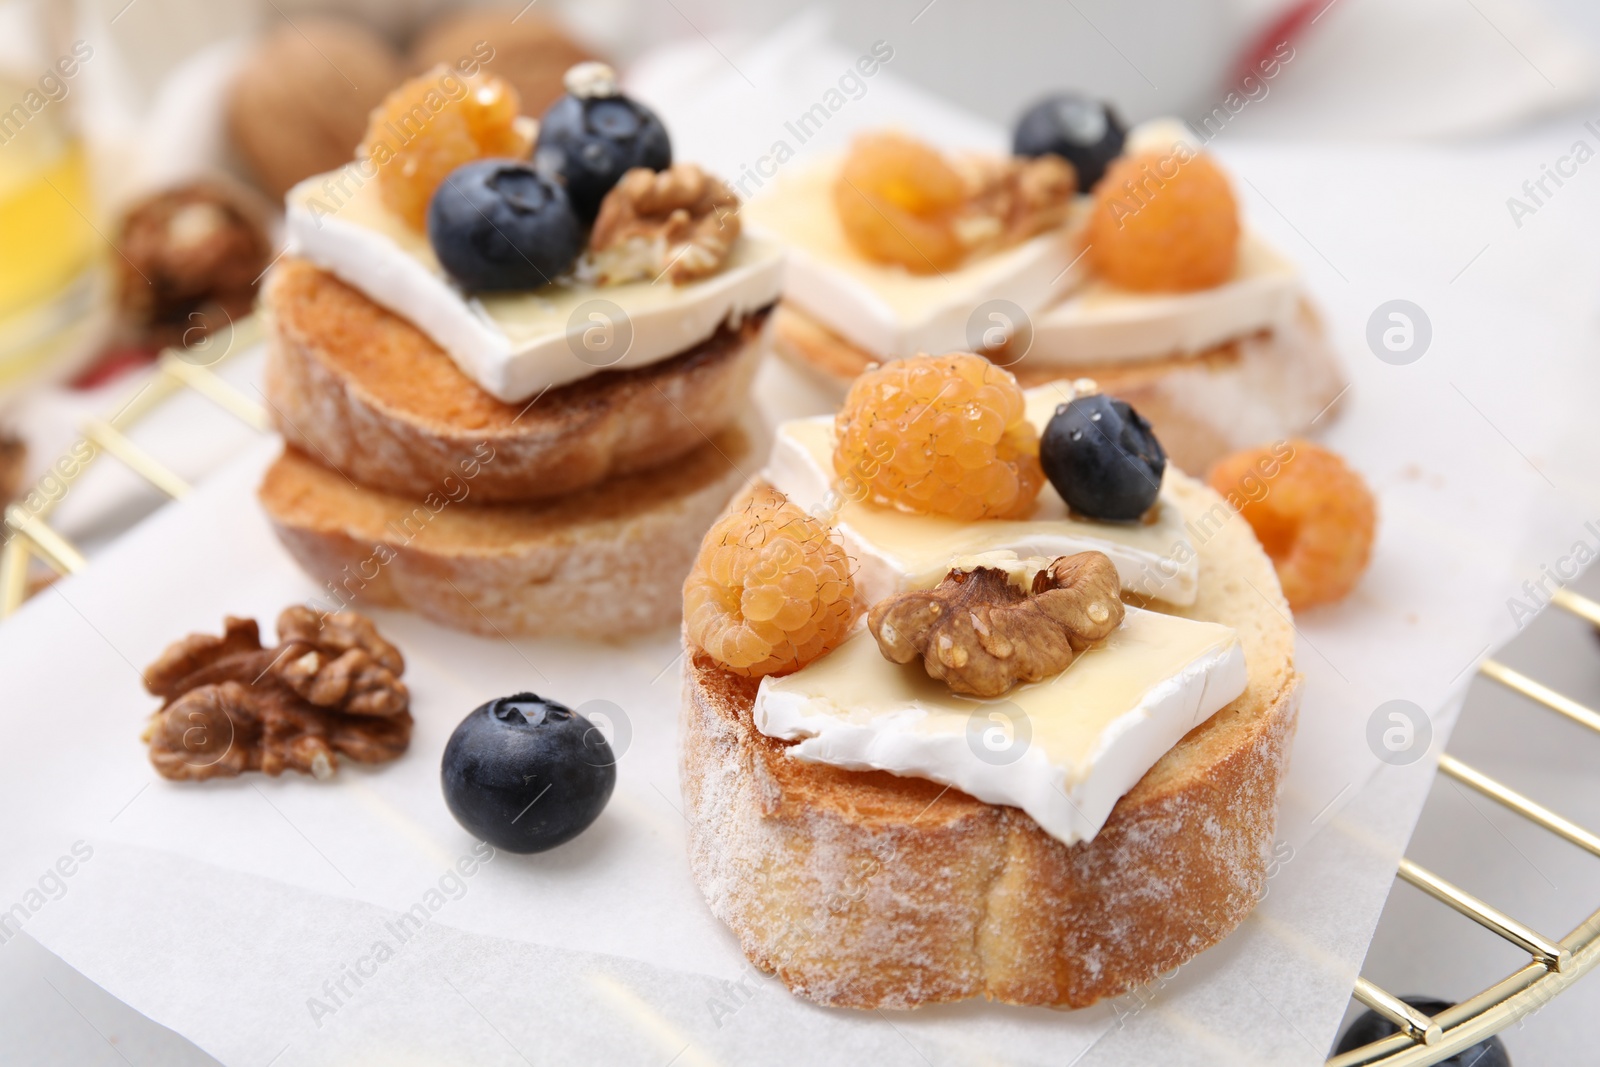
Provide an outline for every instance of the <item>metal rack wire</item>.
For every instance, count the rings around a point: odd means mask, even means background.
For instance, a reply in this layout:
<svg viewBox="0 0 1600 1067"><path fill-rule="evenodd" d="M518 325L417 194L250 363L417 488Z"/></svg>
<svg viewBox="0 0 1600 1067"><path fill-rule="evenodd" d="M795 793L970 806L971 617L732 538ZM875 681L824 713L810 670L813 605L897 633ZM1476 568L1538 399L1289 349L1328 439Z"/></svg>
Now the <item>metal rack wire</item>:
<svg viewBox="0 0 1600 1067"><path fill-rule="evenodd" d="M125 432L182 389L192 389L253 428L264 432L271 428L266 410L222 379L211 368L259 340L259 325L254 315L235 324L228 348L221 356L203 365L178 347L162 351L154 376L140 387L111 418L89 418L80 427L83 441L93 447L88 459L60 481L70 487L102 455L110 455L169 498L182 499L190 485L157 458L133 441ZM47 493L41 488L4 508L6 543L0 554L0 620L10 616L27 600L32 559L40 559L61 576L80 572L88 563L81 551L48 523L64 492ZM26 506L31 497L41 501L35 508Z"/></svg>
<svg viewBox="0 0 1600 1067"><path fill-rule="evenodd" d="M1357 978L1352 997L1397 1025L1399 1033L1327 1060L1327 1067L1419 1067L1435 1064L1532 1014L1600 963L1600 910L1559 941L1548 937L1409 859L1402 858L1396 876L1529 953L1530 962L1498 983L1434 1016L1427 1016L1365 978ZM248 425L264 432L271 427L266 410L211 371L227 354L206 367L187 358L180 349L163 351L155 375L110 419L88 419L80 429L95 451L68 480L75 481L101 454L109 454L167 496L180 500L189 490L188 483L128 437L126 431L179 391L191 388ZM33 510L12 503L4 513L11 534L0 556L0 619L12 615L27 597L30 562L37 557L63 576L84 570L88 563L78 548L49 525L54 499ZM1589 853L1600 857L1600 837L1463 762L1445 753L1439 760L1438 771ZM1478 668L1484 676L1600 734L1600 713L1491 658ZM1554 605L1600 627L1600 602L1560 589L1552 601ZM251 346L260 336L255 317L237 323L229 354Z"/></svg>
<svg viewBox="0 0 1600 1067"><path fill-rule="evenodd" d="M1420 1067L1442 1061L1531 1015L1600 963L1600 911L1596 911L1561 940L1552 939L1412 861L1402 857L1396 876L1530 954L1530 962L1494 985L1430 1018L1364 978L1358 978L1352 997L1400 1027L1398 1033L1327 1060L1327 1067ZM1438 771L1577 847L1600 857L1600 837L1447 753L1440 756ZM1600 734L1600 713L1491 658L1478 667L1482 675ZM1600 627L1600 603L1563 588L1552 599L1555 606Z"/></svg>

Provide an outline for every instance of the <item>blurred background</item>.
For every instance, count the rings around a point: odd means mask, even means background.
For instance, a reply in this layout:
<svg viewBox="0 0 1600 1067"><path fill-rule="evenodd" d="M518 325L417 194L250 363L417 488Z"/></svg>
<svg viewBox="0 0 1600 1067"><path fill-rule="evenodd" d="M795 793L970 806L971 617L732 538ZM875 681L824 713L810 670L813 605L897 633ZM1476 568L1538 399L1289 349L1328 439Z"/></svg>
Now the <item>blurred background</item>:
<svg viewBox="0 0 1600 1067"><path fill-rule="evenodd" d="M1131 121L1174 114L1245 144L1253 140L1458 141L1499 135L1584 106L1596 96L1600 8L1583 0L1076 0L1067 2L912 0L867 4L825 0L806 9L775 0L558 0L481 6L426 0L0 0L0 432L6 438L0 496L41 471L15 444L31 423L22 409L41 387L102 386L171 343L193 343L248 312L260 271L275 255L277 206L286 185L349 157L371 107L406 74L489 41L535 115L559 91L559 72L584 55L607 58L655 91L692 108L698 83L735 74L754 90L749 68L773 71L772 51L827 40L851 57L884 40L894 49L893 78L946 99L1002 130L1031 99L1051 90L1077 87L1108 99ZM1271 79L1239 80L1275 52L1289 58ZM727 150L750 125L733 122L716 154L731 164L742 157ZM984 138L948 130L947 141Z"/></svg>
<svg viewBox="0 0 1600 1067"><path fill-rule="evenodd" d="M234 232L205 247L207 271L179 261L150 232L182 205L149 203L149 197L202 180L215 182L200 199L222 202L231 227L262 226L269 244L275 206L286 183L345 157L359 138L366 111L404 75L486 39L499 51L499 69L520 69L525 107L536 114L557 88L560 69L586 53L623 66L702 61L740 69L739 56L794 29L796 5L769 0L555 0L474 8L438 0L2 0L0 8L0 399L9 408L27 385L68 380L107 355L132 363L141 348L198 336L249 304L250 264L267 248ZM913 0L868 4L826 0L810 8L805 34L822 34L855 55L882 39L894 47L893 75L997 124L1009 124L1026 101L1069 86L1104 96L1133 121L1169 113L1199 122L1221 104L1253 62L1288 43L1294 59L1228 116L1229 139L1453 139L1484 137L1581 105L1595 96L1600 9L1584 0L1072 0L1064 2ZM213 206L188 212L188 236L217 235L197 223L221 218ZM117 282L163 272L155 297Z"/></svg>
<svg viewBox="0 0 1600 1067"><path fill-rule="evenodd" d="M536 115L558 90L560 70L584 55L603 57L690 107L698 82L732 73L756 89L747 71L777 50L828 40L852 57L885 40L894 48L893 78L956 103L977 118L1005 129L1025 104L1046 91L1077 87L1113 101L1127 119L1224 116L1227 140L1457 141L1493 137L1582 107L1596 97L1600 7L1582 0L1080 0L1066 2L909 0L868 4L826 0L803 10L779 0L555 0L480 6L428 0L0 0L0 436L0 497L43 471L38 447L30 464L18 443L34 421L22 410L41 387L101 387L168 344L197 341L249 311L257 277L276 250L276 207L287 184L348 158L371 107L406 74L487 40L498 52L498 72L515 71L527 111ZM1275 51L1292 57L1274 77L1240 86L1240 77ZM750 126L729 122L729 144Z"/></svg>
<svg viewBox="0 0 1600 1067"><path fill-rule="evenodd" d="M1600 143L1600 5L1588 0L858 0L558 0L482 5L425 0L0 0L0 505L38 480L70 447L85 419L112 413L167 346L189 346L207 361L233 347L262 275L280 251L279 204L289 184L348 159L363 134L368 111L408 74L491 44L494 72L514 80L531 115L559 94L561 72L580 58L605 57L666 120L682 152L730 175L765 150L784 121L815 102L828 73L886 41L894 57L862 106L889 120L914 115L916 100L931 93L971 118L918 134L948 144L1002 148L1018 112L1043 93L1076 88L1110 100L1130 123L1167 114L1190 121L1226 156L1300 146L1332 161L1343 153L1492 171L1481 224L1521 229L1507 196L1544 206L1517 183L1540 180L1559 153L1579 139ZM1463 996L1493 978L1502 961L1449 933L1398 893L1386 914L1368 974L1393 990ZM1508 297L1592 325L1600 320L1592 270L1562 270L1559 254L1587 240L1581 231L1552 236L1548 228L1489 275ZM211 1062L185 1043L139 1027L42 949L10 946L0 954L0 991L36 990L35 972L49 976L140 1049L138 1063ZM165 499L126 471L95 471L103 483L75 492L54 523L87 550L107 541ZM252 439L248 430L199 401L182 401L155 430L184 478L199 479ZM1551 1007L1516 1038L1534 1064L1571 1048L1580 1012L1600 1002L1595 992ZM1550 661L1586 673L1570 680L1575 692L1597 694L1591 634L1569 632ZM123 1062L87 1034L86 1045L37 1062ZM1309 239L1294 251L1315 282L1339 271ZM1581 820L1597 809L1576 771L1564 807ZM1458 241L1463 273L1481 256L1482 226ZM1502 736L1469 727L1463 741L1488 753L1506 748ZM1415 988L1428 974L1459 974L1459 988ZM1319 291L1337 313L1370 299ZM1355 228L1340 239L1380 247L1384 236ZM16 1024L31 991L0 1012ZM1461 946L1428 961L1423 945ZM1594 201L1592 189L1574 188L1570 202ZM1278 58L1273 76L1256 75L1266 57ZM1286 214L1273 225L1303 237Z"/></svg>
<svg viewBox="0 0 1600 1067"><path fill-rule="evenodd" d="M1188 120L1224 153L1262 145L1350 143L1495 144L1556 122L1577 129L1597 94L1600 8L1586 0L994 0L897 0L873 4L827 0L805 7L775 0L552 0L476 5L431 0L0 0L0 502L37 480L70 445L83 418L103 412L165 345L210 346L208 359L233 347L233 324L248 315L262 272L277 254L280 197L290 183L345 161L362 135L368 111L407 74L489 43L495 71L517 82L527 114L538 114L559 91L561 71L582 57L605 57L668 119L681 152L733 177L770 147L785 120L815 103L832 73L824 54L844 65L884 41L894 58L855 118L916 123L915 104L933 94L972 118L916 132L937 142L999 149L1020 109L1050 90L1081 89L1110 100L1129 122L1171 114ZM129 480L110 507L62 516L77 541L94 546L161 502ZM222 442L197 452L189 477L230 453ZM848 123L836 123L804 148L810 152L844 136Z"/></svg>

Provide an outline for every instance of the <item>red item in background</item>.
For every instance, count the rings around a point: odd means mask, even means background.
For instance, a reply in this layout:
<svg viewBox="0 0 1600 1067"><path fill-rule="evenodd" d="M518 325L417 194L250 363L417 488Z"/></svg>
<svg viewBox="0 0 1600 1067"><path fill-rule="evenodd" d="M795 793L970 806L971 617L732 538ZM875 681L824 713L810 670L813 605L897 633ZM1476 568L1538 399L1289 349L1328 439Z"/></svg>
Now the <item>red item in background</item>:
<svg viewBox="0 0 1600 1067"><path fill-rule="evenodd" d="M1260 31L1241 52L1229 82L1232 87L1241 86L1247 77L1259 76L1262 64L1274 57L1278 48L1286 42L1292 44L1338 0L1300 0L1266 22Z"/></svg>
<svg viewBox="0 0 1600 1067"><path fill-rule="evenodd" d="M71 389L83 391L93 390L110 383L128 373L153 363L159 354L159 349L148 345L112 345L91 365L68 383Z"/></svg>

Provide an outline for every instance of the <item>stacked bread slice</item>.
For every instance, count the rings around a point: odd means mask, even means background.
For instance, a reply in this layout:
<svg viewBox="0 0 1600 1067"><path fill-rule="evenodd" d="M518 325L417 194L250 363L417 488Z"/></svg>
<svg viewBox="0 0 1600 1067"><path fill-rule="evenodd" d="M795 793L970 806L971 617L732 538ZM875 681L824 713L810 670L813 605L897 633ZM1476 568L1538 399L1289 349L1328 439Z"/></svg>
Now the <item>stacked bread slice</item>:
<svg viewBox="0 0 1600 1067"><path fill-rule="evenodd" d="M1248 446L1302 434L1335 411L1348 383L1313 302L1302 296L1288 316L1275 325L1224 339L1195 351L1152 351L1136 359L1105 360L1075 356L1070 350L1048 351L1049 341L1037 341L1017 352L1011 345L983 352L1029 387L1056 381L1087 378L1140 411L1154 425L1170 455L1185 470L1204 472L1221 457ZM814 315L786 298L775 314L774 352L841 398L852 380L883 358L848 341Z"/></svg>
<svg viewBox="0 0 1600 1067"><path fill-rule="evenodd" d="M885 141L904 143L902 135L863 134L845 153L787 171L745 207L750 227L784 244L790 254L783 298L774 318L774 352L839 399L859 375L876 364L927 353L973 351L1004 367L1026 386L1085 378L1141 411L1179 468L1202 474L1220 458L1243 448L1302 435L1335 412L1348 382L1298 267L1245 223L1228 179L1183 123L1156 119L1117 139L1107 176L1080 186L1064 208L1034 216L1051 222L1026 239L1001 248L982 247L954 265L936 262L903 232L899 242L875 243L873 215L849 216L839 208L861 195L851 171L892 172L880 159ZM1022 172L1039 160L976 155L950 158L972 190L962 233L1004 229L1030 199L1020 196L1002 221L980 176ZM942 223L929 221L923 242L936 249ZM904 151L937 161L937 149L924 145Z"/></svg>
<svg viewBox="0 0 1600 1067"><path fill-rule="evenodd" d="M611 637L652 630L679 617L681 587L702 535L762 455L756 432L740 420L765 341L768 312L747 315L671 359L627 370L604 370L513 404L485 393L419 328L308 261L287 257L276 266L262 294L270 339L265 392L286 449L266 474L258 495L281 541L334 601L406 607L449 626L476 632Z"/></svg>

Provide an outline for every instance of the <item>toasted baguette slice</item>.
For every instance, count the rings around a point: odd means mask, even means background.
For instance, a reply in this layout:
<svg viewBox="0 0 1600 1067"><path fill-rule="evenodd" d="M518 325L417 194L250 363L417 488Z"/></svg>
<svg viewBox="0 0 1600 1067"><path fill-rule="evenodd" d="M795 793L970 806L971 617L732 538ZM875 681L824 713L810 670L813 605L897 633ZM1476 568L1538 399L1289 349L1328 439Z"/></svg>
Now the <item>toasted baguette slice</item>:
<svg viewBox="0 0 1600 1067"><path fill-rule="evenodd" d="M515 503L552 498L677 459L735 421L747 406L749 388L766 344L767 311L752 315L672 359L630 370L602 371L519 404L506 404L477 387L424 333L320 268L288 257L273 270L262 297L269 324L265 391L278 427L289 443L367 485L419 499L434 491L479 444L489 442L498 457L473 485L478 501Z"/></svg>
<svg viewBox="0 0 1600 1067"><path fill-rule="evenodd" d="M759 733L751 722L756 683L722 670L699 649L689 648L682 716L682 790L689 822L691 870L716 916L732 927L753 965L778 975L795 993L821 1004L864 1009L900 1008L981 996L1013 1004L1080 1007L1139 986L1217 942L1241 922L1262 891L1275 828L1276 801L1298 712L1300 678L1292 664L1294 631L1272 567L1247 526L1209 488L1168 471L1184 512L1213 534L1200 543L1201 581L1196 604L1175 613L1237 627L1247 657L1247 691L1183 738L1121 799L1094 840L1069 847L1049 836L1020 809L991 805L928 780L835 768L788 758L786 744Z"/></svg>
<svg viewBox="0 0 1600 1067"><path fill-rule="evenodd" d="M257 493L281 541L333 599L407 608L447 626L479 633L562 634L603 638L646 632L677 620L681 614L681 589L704 533L745 479L739 468L753 466L758 453L753 435L734 425L665 469L618 478L558 500L531 505L476 504L477 484L500 457L481 464L476 478L459 472L421 503L359 486L289 447L268 471Z"/></svg>
<svg viewBox="0 0 1600 1067"><path fill-rule="evenodd" d="M1237 450L1299 435L1327 417L1347 386L1343 372L1311 304L1302 302L1299 317L1286 328L1243 337L1200 353L1107 364L1047 364L1028 354L1012 363L1003 349L994 358L1007 365L1025 387L1080 377L1094 378L1102 389L1130 403L1150 421L1169 456L1181 469L1203 473L1218 459ZM773 350L841 396L851 381L878 358L846 341L786 300L775 312Z"/></svg>

